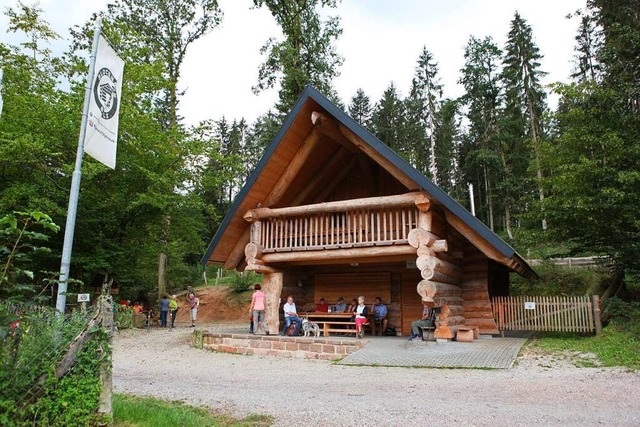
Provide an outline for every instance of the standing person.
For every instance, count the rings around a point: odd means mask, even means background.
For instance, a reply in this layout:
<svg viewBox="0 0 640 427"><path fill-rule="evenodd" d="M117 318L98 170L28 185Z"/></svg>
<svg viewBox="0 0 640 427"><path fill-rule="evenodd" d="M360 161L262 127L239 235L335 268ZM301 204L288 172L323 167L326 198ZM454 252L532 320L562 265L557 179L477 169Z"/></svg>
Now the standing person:
<svg viewBox="0 0 640 427"><path fill-rule="evenodd" d="M367 306L364 304L365 300L364 296L359 296L357 300L359 304L355 307L354 314L355 312L356 335L357 338L362 338L364 335L364 325L367 321L367 315L368 313Z"/></svg>
<svg viewBox="0 0 640 427"><path fill-rule="evenodd" d="M253 322L253 326L251 332L253 334L257 333L259 324L261 324L266 335L270 335L269 334L268 326L265 318L266 302L264 293L261 290L261 284L255 284L251 304L249 310L252 316Z"/></svg>
<svg viewBox="0 0 640 427"><path fill-rule="evenodd" d="M197 297L196 296L194 292L190 292L188 295L187 303L189 304L190 314L191 323L191 327L195 327L195 323L197 318L197 313L199 305L199 298Z"/></svg>
<svg viewBox="0 0 640 427"><path fill-rule="evenodd" d="M170 305L169 299L167 295L163 295L162 300L160 302L160 317L161 327L166 327L167 325L167 316L169 309L169 303Z"/></svg>
<svg viewBox="0 0 640 427"><path fill-rule="evenodd" d="M178 308L177 296L173 294L169 303L169 309L171 317L171 328L174 328L174 325L177 312L179 307Z"/></svg>
<svg viewBox="0 0 640 427"><path fill-rule="evenodd" d="M423 300L422 302L423 306L423 311L422 316L420 320L416 320L411 322L411 335L409 339L411 341L422 341L421 327L426 327L431 326L435 319L433 315L433 309L429 307L428 302Z"/></svg>
<svg viewBox="0 0 640 427"><path fill-rule="evenodd" d="M380 336L384 334L387 328L388 322L387 316L388 312L387 306L382 302L380 297L376 297L374 305L373 304L374 321L376 324L381 326L381 330L376 332L380 334Z"/></svg>
<svg viewBox="0 0 640 427"><path fill-rule="evenodd" d="M286 332L292 322L295 322L295 326L293 334L295 336L299 335L300 330L302 321L298 316L296 306L294 302L293 298L290 294L287 298L287 303L284 304L283 309L284 313L285 325L281 335L286 335Z"/></svg>

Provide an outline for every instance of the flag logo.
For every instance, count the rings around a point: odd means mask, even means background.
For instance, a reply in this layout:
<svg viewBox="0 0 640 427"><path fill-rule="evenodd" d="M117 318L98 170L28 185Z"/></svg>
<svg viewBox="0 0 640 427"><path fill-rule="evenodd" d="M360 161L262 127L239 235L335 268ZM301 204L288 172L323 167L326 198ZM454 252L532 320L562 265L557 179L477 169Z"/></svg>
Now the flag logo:
<svg viewBox="0 0 640 427"><path fill-rule="evenodd" d="M125 64L105 39L100 35L95 60L95 71L89 87L91 88L85 133L84 146L85 152L108 167L115 168L118 134L119 113L122 99L122 81Z"/></svg>
<svg viewBox="0 0 640 427"><path fill-rule="evenodd" d="M104 119L111 119L116 113L118 105L117 82L115 77L108 68L102 68L97 74L93 90L96 103L101 113L101 117Z"/></svg>

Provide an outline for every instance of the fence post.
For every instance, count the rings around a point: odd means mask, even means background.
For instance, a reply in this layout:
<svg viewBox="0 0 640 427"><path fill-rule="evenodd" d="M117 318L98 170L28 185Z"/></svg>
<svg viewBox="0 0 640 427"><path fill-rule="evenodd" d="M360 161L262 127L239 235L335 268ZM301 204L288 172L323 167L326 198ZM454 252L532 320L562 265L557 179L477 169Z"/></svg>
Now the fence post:
<svg viewBox="0 0 640 427"><path fill-rule="evenodd" d="M101 392L100 392L98 413L107 416L112 421L112 374L111 357L104 357L100 367ZM113 299L109 294L107 289L106 294L104 288L100 300L99 306L101 321L101 327L106 331L108 339L107 344L107 348L103 351L108 351L112 348L114 317L113 304Z"/></svg>
<svg viewBox="0 0 640 427"><path fill-rule="evenodd" d="M601 311L600 306L600 299L598 295L593 295L593 309L594 313L595 331L597 336L601 335L602 333Z"/></svg>

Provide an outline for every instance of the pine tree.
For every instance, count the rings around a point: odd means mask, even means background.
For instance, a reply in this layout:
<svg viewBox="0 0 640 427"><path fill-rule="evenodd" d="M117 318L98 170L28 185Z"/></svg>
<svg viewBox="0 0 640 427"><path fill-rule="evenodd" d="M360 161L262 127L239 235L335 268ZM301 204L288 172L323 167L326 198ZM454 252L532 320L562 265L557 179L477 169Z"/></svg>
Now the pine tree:
<svg viewBox="0 0 640 427"><path fill-rule="evenodd" d="M511 118L511 126L515 129L504 142L501 153L503 166L506 174L507 189L513 187L519 180L524 179L519 170L515 169L511 156L515 156L520 147L507 147L519 139L518 125L525 125L521 132L532 142L534 156L534 165L538 186L538 197L542 206L545 196L542 184L543 173L540 158L540 145L543 138L543 113L546 109L545 99L546 95L540 83L540 78L547 74L540 70L539 60L543 57L533 40L532 29L517 11L511 24L505 49L503 75L506 91L506 109ZM513 198L509 190L505 213L505 224L511 237L510 226L511 219L510 208ZM542 229L546 231L547 223L543 214L542 223Z"/></svg>
<svg viewBox="0 0 640 427"><path fill-rule="evenodd" d="M362 88L356 90L356 94L352 97L351 102L348 107L348 112L351 117L364 127L368 127L371 119L372 111L372 106L370 102L370 98L367 96Z"/></svg>
<svg viewBox="0 0 640 427"><path fill-rule="evenodd" d="M435 184L439 186L439 176L437 167L436 150L436 116L442 95L442 86L439 81L438 74L438 65L435 61L432 53L424 46L417 62L413 84L417 96L421 98L424 106L423 118L425 129L429 139L429 172Z"/></svg>
<svg viewBox="0 0 640 427"><path fill-rule="evenodd" d="M574 49L576 53L574 60L574 70L571 76L576 82L596 81L601 74L601 67L596 56L602 41L600 36L600 32L596 31L596 20L592 13L579 11L577 15L580 19L580 25L575 39L577 44Z"/></svg>
<svg viewBox="0 0 640 427"><path fill-rule="evenodd" d="M500 179L501 171L500 159L497 154L500 106L503 98L500 79L500 66L501 51L490 37L480 40L471 36L464 53L465 63L460 81L463 85L466 92L461 101L466 107L466 117L469 123L461 151L461 163L466 181L474 184L478 191L478 197L484 202L477 204L477 211L488 223L490 228L494 230L494 195L496 183Z"/></svg>
<svg viewBox="0 0 640 427"><path fill-rule="evenodd" d="M380 101L376 106L372 115L371 124L371 131L384 143L403 157L407 159L410 150L406 146L403 132L404 128L404 118L405 114L403 102L398 95L395 85L391 82L389 86L384 92Z"/></svg>

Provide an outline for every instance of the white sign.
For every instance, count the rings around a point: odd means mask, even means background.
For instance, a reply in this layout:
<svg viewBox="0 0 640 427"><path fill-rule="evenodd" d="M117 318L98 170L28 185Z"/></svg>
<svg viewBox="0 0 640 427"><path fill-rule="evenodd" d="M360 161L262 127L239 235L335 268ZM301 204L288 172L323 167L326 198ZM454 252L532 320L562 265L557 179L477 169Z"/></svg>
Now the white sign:
<svg viewBox="0 0 640 427"><path fill-rule="evenodd" d="M85 152L100 162L113 169L115 168L119 114L121 99L122 80L124 68L124 63L104 38L100 35L95 62L93 81L91 85L91 91L84 143Z"/></svg>
<svg viewBox="0 0 640 427"><path fill-rule="evenodd" d="M90 294L86 293L87 294L78 294L78 302L89 302L90 300Z"/></svg>
<svg viewBox="0 0 640 427"><path fill-rule="evenodd" d="M525 302L524 305L525 310L535 310L536 307L536 303L534 302Z"/></svg>

